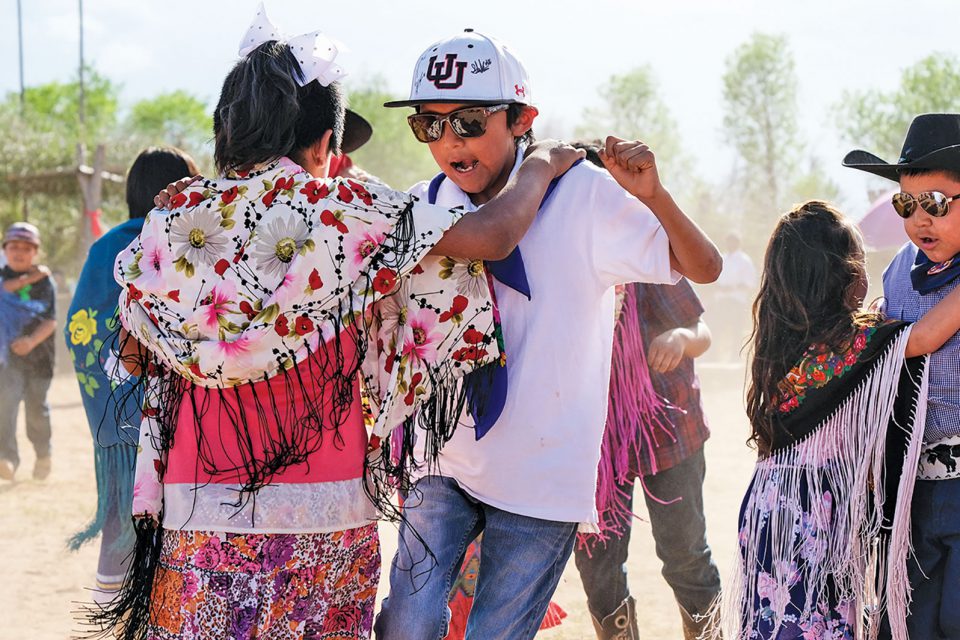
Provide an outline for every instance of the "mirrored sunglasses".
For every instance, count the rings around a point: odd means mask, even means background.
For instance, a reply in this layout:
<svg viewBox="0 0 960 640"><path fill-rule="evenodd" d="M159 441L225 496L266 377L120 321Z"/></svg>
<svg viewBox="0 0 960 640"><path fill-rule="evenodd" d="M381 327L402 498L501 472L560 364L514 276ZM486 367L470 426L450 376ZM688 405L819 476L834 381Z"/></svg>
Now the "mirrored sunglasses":
<svg viewBox="0 0 960 640"><path fill-rule="evenodd" d="M470 138L482 136L486 131L487 119L491 114L508 109L510 105L502 104L500 105L469 107L457 110L444 115L436 114L415 114L408 116L408 123L417 140L424 143L434 142L442 138L443 124L447 122L455 134L462 138Z"/></svg>
<svg viewBox="0 0 960 640"><path fill-rule="evenodd" d="M946 215L949 209L949 203L960 198L960 194L950 197L940 192L934 191L920 193L916 196L902 192L894 194L892 198L892 204L897 213L904 219L908 218L915 212L917 205L932 217L942 217Z"/></svg>

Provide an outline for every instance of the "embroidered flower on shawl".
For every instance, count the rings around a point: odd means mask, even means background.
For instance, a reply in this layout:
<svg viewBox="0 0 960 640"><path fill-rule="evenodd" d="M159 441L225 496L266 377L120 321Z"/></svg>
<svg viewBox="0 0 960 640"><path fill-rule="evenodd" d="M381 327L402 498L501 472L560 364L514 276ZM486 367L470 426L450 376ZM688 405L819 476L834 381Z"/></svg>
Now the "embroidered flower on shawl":
<svg viewBox="0 0 960 640"><path fill-rule="evenodd" d="M171 223L170 234L170 239L176 261L185 260L187 264L192 265L203 264L212 265L226 252L228 240L220 223L221 218L203 210L194 210L180 215Z"/></svg>
<svg viewBox="0 0 960 640"><path fill-rule="evenodd" d="M152 290L162 288L164 281L164 267L172 263L171 252L168 246L163 242L152 236L143 237L140 257L137 264L140 274L135 279L140 287Z"/></svg>
<svg viewBox="0 0 960 640"><path fill-rule="evenodd" d="M781 394L779 399L778 408L781 413L789 413L801 405L809 390L822 388L832 380L841 377L851 369L869 343L876 330L876 326L865 326L857 333L848 349L837 353L827 350L824 345L811 345L804 354L799 363L791 369L779 385Z"/></svg>
<svg viewBox="0 0 960 640"><path fill-rule="evenodd" d="M211 332L215 331L221 326L221 318L227 314L232 312L231 307L236 296L237 290L235 284L230 281L223 281L215 286L208 295L202 300L195 317L199 324Z"/></svg>
<svg viewBox="0 0 960 640"><path fill-rule="evenodd" d="M444 279L452 278L456 279L456 286L458 293L471 297L482 295L488 288L486 273L481 260L459 260L454 258L444 257L440 262L442 269L439 276Z"/></svg>
<svg viewBox="0 0 960 640"><path fill-rule="evenodd" d="M284 274L295 256L308 244L309 236L309 231L305 223L301 218L294 216L286 218L278 218L267 224L260 232L253 250L253 254L259 268L271 276L278 276Z"/></svg>
<svg viewBox="0 0 960 640"><path fill-rule="evenodd" d="M396 292L381 299L376 306L376 314L379 320L381 332L392 335L396 334L398 327L405 325L407 321L410 294L409 279Z"/></svg>
<svg viewBox="0 0 960 640"><path fill-rule="evenodd" d="M389 229L388 225L382 222L374 222L358 233L351 234L346 241L346 252L349 259L347 275L349 280L355 280L359 275L364 264L368 262L369 257L375 253L386 238L386 233Z"/></svg>
<svg viewBox="0 0 960 640"><path fill-rule="evenodd" d="M422 362L430 364L436 361L437 355L437 346L443 337L442 333L435 331L437 321L435 312L429 309L422 309L410 314L408 320L409 328L406 334L402 353L413 361L418 363Z"/></svg>

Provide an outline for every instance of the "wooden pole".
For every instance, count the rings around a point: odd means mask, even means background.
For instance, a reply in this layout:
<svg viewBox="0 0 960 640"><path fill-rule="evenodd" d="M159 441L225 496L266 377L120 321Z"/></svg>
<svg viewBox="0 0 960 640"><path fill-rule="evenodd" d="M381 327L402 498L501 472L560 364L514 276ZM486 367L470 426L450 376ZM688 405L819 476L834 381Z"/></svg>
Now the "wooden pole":
<svg viewBox="0 0 960 640"><path fill-rule="evenodd" d="M79 6L79 92L78 107L81 137L85 135L85 95L84 72L84 40L83 7L83 0L78 0Z"/></svg>
<svg viewBox="0 0 960 640"><path fill-rule="evenodd" d="M18 35L19 69L20 95L20 106L21 116L25 111L25 94L24 71L23 37L21 0L17 0Z"/></svg>
<svg viewBox="0 0 960 640"><path fill-rule="evenodd" d="M90 223L89 213L100 210L102 199L102 187L104 174L105 156L105 145L98 144L95 151L92 167L86 167L85 163L86 147L82 142L77 144L77 178L79 183L83 205L83 211L81 217L81 226L82 249L86 252L92 244L94 239Z"/></svg>

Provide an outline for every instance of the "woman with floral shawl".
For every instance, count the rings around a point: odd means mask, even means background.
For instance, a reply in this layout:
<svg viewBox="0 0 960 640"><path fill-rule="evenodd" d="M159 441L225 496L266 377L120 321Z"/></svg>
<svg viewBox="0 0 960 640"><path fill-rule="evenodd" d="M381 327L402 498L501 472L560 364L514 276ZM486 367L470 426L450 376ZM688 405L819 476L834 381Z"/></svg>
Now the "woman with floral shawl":
<svg viewBox="0 0 960 640"><path fill-rule="evenodd" d="M760 292L755 302L751 373L746 405L760 457L741 509L739 566L723 593L725 638L822 639L875 638L885 614L895 639L906 640L905 617L910 595L905 569L910 545L910 506L921 442L926 389L926 360L917 357L935 350L960 327L960 294L951 296L915 325L884 321L876 314L860 311L867 288L862 243L856 229L828 204L811 201L782 216L768 245Z"/></svg>
<svg viewBox="0 0 960 640"><path fill-rule="evenodd" d="M483 411L484 365L501 366L492 302L486 289L470 295L456 292L442 276L417 264L429 253L489 259L505 258L532 222L548 183L581 156L573 148L547 143L536 147L500 196L472 215L431 206L408 195L346 179L324 179L330 154L338 149L344 124L335 44L317 31L282 43L261 9L242 44L241 59L227 76L214 116L216 179L201 179L171 199L169 211L152 210L139 237L117 257L115 275L120 285L121 352L128 370L145 373L145 401L133 501L138 545L124 589L100 620L117 625L124 638L368 638L380 568L375 506L389 510L389 490L405 483L410 450L416 438L435 450L449 437L448 428L466 407ZM374 437L368 442L361 406L361 386L374 413ZM400 449L389 447L395 427L402 432ZM389 301L396 314L380 313L379 300Z"/></svg>

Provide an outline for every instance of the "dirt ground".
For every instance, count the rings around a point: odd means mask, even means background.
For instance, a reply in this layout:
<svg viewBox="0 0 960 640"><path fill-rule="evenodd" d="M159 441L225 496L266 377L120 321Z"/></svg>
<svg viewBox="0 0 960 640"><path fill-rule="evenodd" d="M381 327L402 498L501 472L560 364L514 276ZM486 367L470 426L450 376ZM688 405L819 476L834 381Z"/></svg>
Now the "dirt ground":
<svg viewBox="0 0 960 640"><path fill-rule="evenodd" d="M79 603L91 600L86 589L91 585L96 567L97 543L91 543L76 553L68 551L64 542L93 516L96 500L91 439L74 377L62 374L55 379L49 398L53 408L54 471L46 482L35 482L29 477L34 458L21 424L18 436L22 460L15 483L0 482L0 639L62 640L74 636L79 627L73 615ZM734 549L737 510L752 469L752 453L744 444L747 428L742 406L743 368L737 365L700 365L706 411L714 434L706 447L707 471L705 494L709 539L722 575L726 575ZM648 523L639 521L634 527L629 562L630 589L638 601L641 637L653 639L681 638L679 616L671 593L662 579ZM571 560L553 599L570 614L562 625L537 636L546 640L590 639L594 637L578 575ZM382 528L384 558L391 558L395 545L395 529ZM381 597L387 588L383 580Z"/></svg>

